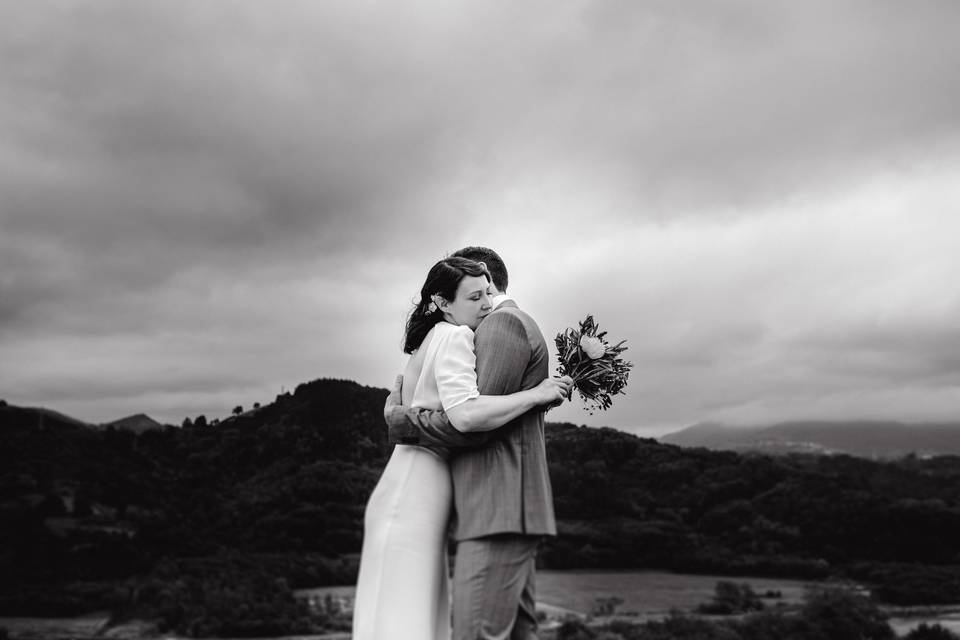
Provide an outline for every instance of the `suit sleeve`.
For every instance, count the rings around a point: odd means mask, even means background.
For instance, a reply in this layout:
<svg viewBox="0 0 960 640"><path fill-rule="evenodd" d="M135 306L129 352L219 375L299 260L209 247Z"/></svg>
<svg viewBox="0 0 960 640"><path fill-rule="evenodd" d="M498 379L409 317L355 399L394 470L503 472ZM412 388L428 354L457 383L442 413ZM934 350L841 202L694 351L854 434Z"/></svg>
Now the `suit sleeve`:
<svg viewBox="0 0 960 640"><path fill-rule="evenodd" d="M508 395L521 390L523 375L531 356L531 349L524 325L520 319L508 312L492 313L478 326L475 336L476 366L477 370L478 388L481 395Z"/></svg>

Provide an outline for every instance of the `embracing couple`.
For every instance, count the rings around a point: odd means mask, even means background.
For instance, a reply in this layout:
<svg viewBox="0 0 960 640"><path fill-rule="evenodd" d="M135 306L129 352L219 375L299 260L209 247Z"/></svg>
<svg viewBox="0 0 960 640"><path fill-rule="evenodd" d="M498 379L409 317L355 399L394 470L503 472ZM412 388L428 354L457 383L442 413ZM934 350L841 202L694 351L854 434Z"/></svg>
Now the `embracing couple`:
<svg viewBox="0 0 960 640"><path fill-rule="evenodd" d="M470 246L435 264L430 270L406 326L404 352L411 356L384 408L391 441L397 444L366 507L363 546L354 608L353 633L354 640L423 640L536 639L537 629L534 596L535 557L540 538L557 534L543 433L544 410L566 398L572 382L570 378L549 378L548 346L536 323L507 296L507 268L494 250ZM447 538L451 520L457 545L452 582L448 568Z"/></svg>

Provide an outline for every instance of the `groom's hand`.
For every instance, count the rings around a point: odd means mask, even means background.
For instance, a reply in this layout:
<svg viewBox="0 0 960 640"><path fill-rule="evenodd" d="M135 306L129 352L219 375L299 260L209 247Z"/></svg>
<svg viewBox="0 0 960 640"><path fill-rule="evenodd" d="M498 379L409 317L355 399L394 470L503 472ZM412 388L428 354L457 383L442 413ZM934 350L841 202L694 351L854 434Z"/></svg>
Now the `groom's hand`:
<svg viewBox="0 0 960 640"><path fill-rule="evenodd" d="M394 385L387 398L384 410L385 419L389 408L402 405L402 391L403 375L401 374L396 377Z"/></svg>
<svg viewBox="0 0 960 640"><path fill-rule="evenodd" d="M384 407L384 418L388 428L388 444L417 444L420 440L419 433L407 418L405 408L402 404L402 394L403 374L397 376L394 386L387 397Z"/></svg>

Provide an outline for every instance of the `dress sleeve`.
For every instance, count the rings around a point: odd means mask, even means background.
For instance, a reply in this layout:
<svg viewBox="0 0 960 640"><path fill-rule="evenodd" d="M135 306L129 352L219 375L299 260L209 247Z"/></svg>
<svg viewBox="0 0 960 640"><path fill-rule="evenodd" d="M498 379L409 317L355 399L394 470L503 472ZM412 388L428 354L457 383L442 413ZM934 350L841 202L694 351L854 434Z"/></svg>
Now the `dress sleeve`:
<svg viewBox="0 0 960 640"><path fill-rule="evenodd" d="M476 357L474 349L474 335L472 330L465 326L457 326L443 333L442 341L438 346L435 364L435 374L438 392L442 407L446 411L466 401L479 396L476 369Z"/></svg>

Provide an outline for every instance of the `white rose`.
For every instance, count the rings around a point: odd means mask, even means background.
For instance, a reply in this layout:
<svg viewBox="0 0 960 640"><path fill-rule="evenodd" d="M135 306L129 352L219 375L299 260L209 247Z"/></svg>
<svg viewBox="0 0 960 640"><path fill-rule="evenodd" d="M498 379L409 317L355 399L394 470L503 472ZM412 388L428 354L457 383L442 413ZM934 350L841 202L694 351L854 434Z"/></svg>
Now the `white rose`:
<svg viewBox="0 0 960 640"><path fill-rule="evenodd" d="M582 336L579 343L580 347L586 355L592 359L597 359L601 357L605 354L606 348L605 344L598 338L591 336Z"/></svg>

